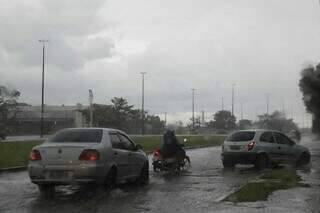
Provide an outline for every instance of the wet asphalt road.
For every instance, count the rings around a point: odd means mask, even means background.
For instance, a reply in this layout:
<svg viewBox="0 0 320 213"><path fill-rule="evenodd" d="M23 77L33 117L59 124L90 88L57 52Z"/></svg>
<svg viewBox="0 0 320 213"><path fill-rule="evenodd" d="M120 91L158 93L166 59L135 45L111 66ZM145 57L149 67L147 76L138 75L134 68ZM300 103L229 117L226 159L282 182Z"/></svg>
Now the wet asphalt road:
<svg viewBox="0 0 320 213"><path fill-rule="evenodd" d="M26 171L0 174L0 212L65 212L69 213L76 212L176 212L257 212L320 212L320 142L313 141L309 138L303 138L302 144L310 148L312 153L312 165L297 169L299 174L310 187L300 187L288 190L281 190L274 193L269 197L268 201L236 204L220 201L227 195L249 181L259 176L259 172L250 167L238 167L234 169L223 169L220 159L221 147L204 148L186 151L192 162L191 168L180 175L160 174L150 171L150 183L145 186L125 185L108 192L104 190L73 186L58 187L53 197L46 197L40 194L36 186L30 182Z"/></svg>

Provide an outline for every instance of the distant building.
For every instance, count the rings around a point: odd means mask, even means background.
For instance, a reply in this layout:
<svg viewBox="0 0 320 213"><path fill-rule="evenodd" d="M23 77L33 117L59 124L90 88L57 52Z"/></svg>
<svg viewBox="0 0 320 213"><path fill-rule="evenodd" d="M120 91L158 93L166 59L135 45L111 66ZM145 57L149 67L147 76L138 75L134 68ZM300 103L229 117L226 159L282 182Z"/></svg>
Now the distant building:
<svg viewBox="0 0 320 213"><path fill-rule="evenodd" d="M86 126L85 118L81 112L85 107L80 104L75 105L77 106L44 106L44 134L51 134L62 128L77 127L82 127ZM19 111L15 119L15 121L12 127L12 135L35 135L40 134L41 106L29 106L18 106Z"/></svg>

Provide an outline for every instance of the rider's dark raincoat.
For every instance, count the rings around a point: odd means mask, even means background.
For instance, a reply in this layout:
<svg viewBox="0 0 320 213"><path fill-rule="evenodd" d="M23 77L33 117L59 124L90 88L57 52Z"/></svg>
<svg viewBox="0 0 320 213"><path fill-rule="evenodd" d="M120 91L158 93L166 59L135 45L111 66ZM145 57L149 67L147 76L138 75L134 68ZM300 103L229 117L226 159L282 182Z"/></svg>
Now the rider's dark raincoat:
<svg viewBox="0 0 320 213"><path fill-rule="evenodd" d="M163 156L169 158L169 157L173 157L184 158L186 155L186 153L184 149L182 148L183 144L180 144L176 136L175 135L174 131L170 130L167 130L163 136L163 144L161 148L161 152Z"/></svg>

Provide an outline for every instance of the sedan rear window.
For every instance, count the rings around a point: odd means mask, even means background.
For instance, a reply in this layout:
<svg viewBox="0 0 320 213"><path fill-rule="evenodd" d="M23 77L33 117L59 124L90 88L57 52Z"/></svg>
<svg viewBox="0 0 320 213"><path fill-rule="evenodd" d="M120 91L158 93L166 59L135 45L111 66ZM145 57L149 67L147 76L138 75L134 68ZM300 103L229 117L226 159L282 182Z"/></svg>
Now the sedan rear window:
<svg viewBox="0 0 320 213"><path fill-rule="evenodd" d="M50 139L49 138L49 142L62 142L60 143L67 142L86 143L97 143L101 142L102 136L102 130L98 129L69 129L67 130L62 130L58 132Z"/></svg>
<svg viewBox="0 0 320 213"><path fill-rule="evenodd" d="M253 139L255 135L255 132L253 131L242 131L240 132L236 132L232 134L229 137L228 135L227 141L238 142L245 141L249 141Z"/></svg>

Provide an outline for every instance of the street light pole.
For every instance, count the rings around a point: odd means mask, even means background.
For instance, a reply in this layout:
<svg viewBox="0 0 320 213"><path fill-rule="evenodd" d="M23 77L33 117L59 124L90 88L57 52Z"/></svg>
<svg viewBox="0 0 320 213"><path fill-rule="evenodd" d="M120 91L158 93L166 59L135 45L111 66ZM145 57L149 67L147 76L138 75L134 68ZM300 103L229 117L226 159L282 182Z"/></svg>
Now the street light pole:
<svg viewBox="0 0 320 213"><path fill-rule="evenodd" d="M89 90L89 105L90 117L90 121L89 126L92 127L93 127L93 101L94 95L93 97L93 92L90 88Z"/></svg>
<svg viewBox="0 0 320 213"><path fill-rule="evenodd" d="M243 120L243 103L241 101L241 120Z"/></svg>
<svg viewBox="0 0 320 213"><path fill-rule="evenodd" d="M194 123L195 125L194 112L195 107L194 100L194 95L195 89L194 88L190 89L192 90L192 130L194 130L194 125L195 127Z"/></svg>
<svg viewBox="0 0 320 213"><path fill-rule="evenodd" d="M224 108L224 99L225 98L221 97L221 109L223 112Z"/></svg>
<svg viewBox="0 0 320 213"><path fill-rule="evenodd" d="M235 83L233 83L232 86L232 115L234 115L234 91Z"/></svg>
<svg viewBox="0 0 320 213"><path fill-rule="evenodd" d="M141 127L141 134L144 135L145 133L145 126L144 122L145 124L144 119L145 119L144 112L144 75L147 73L145 72L140 72L140 73L142 76L142 105L141 109L142 107L141 111L142 117L141 115L142 120Z"/></svg>
<svg viewBox="0 0 320 213"><path fill-rule="evenodd" d="M165 128L167 125L167 112L164 112L165 118Z"/></svg>
<svg viewBox="0 0 320 213"><path fill-rule="evenodd" d="M44 78L45 62L45 43L49 42L47 41L49 40L39 40L40 44L41 42L43 46L42 51L42 57L43 55L42 60L42 87L41 104L41 118L40 123L41 121L40 137L42 138L44 133L44 123L43 125L44 121Z"/></svg>
<svg viewBox="0 0 320 213"><path fill-rule="evenodd" d="M266 114L269 115L269 95L267 92L266 97Z"/></svg>

